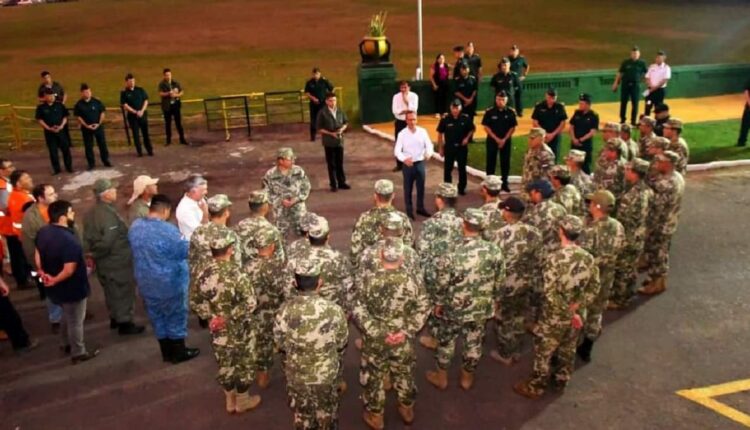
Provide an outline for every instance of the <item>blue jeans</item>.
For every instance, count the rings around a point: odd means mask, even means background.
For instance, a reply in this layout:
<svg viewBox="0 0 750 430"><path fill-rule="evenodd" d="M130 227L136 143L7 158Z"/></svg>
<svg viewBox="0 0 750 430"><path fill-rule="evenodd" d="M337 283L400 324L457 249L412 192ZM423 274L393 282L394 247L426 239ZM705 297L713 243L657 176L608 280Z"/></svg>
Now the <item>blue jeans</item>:
<svg viewBox="0 0 750 430"><path fill-rule="evenodd" d="M54 324L55 323L60 323L62 319L63 315L63 310L61 306L53 303L48 296L46 302L47 309L49 322Z"/></svg>
<svg viewBox="0 0 750 430"><path fill-rule="evenodd" d="M422 160L414 163L411 167L404 164L402 170L404 186L404 190L405 208L407 213L411 214L413 210L412 197L412 190L415 182L416 182L417 194L417 209L424 211L424 194L426 173L425 170L425 164Z"/></svg>

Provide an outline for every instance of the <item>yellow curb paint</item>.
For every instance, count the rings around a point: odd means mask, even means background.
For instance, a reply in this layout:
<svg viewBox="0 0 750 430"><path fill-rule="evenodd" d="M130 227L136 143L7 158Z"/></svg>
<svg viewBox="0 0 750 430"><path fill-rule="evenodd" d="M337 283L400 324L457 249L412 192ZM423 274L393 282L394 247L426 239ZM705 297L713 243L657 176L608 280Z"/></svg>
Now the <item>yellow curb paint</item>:
<svg viewBox="0 0 750 430"><path fill-rule="evenodd" d="M706 407L723 416L750 428L750 415L747 414L716 400L715 397L727 395L750 390L750 379L745 379L707 387L677 391L676 394Z"/></svg>

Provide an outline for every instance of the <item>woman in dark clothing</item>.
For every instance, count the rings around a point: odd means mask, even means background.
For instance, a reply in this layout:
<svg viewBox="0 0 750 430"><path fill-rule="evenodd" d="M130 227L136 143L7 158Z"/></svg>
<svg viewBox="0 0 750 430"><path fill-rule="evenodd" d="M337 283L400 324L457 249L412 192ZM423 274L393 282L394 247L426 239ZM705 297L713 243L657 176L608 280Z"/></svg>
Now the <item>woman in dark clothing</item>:
<svg viewBox="0 0 750 430"><path fill-rule="evenodd" d="M437 55L436 59L430 70L430 78L435 95L436 117L442 116L447 110L449 87L449 68L445 61L445 57L442 53Z"/></svg>

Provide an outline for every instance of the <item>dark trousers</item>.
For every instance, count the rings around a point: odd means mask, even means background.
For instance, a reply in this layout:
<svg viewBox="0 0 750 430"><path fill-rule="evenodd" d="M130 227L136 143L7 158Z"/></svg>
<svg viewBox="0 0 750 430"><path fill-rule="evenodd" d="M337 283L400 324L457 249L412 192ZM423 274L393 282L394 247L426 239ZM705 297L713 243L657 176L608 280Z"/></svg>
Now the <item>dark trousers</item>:
<svg viewBox="0 0 750 430"><path fill-rule="evenodd" d="M442 82L438 82L438 89L434 91L435 95L435 107L436 113L442 115L447 112L448 101L448 97L449 85L447 81Z"/></svg>
<svg viewBox="0 0 750 430"><path fill-rule="evenodd" d="M172 119L174 119L175 127L179 136L180 143L185 144L186 142L184 134L184 131L181 120L181 104L178 100L177 102L170 104L168 110L163 110L163 114L165 123L166 141L167 145L171 143L172 131Z"/></svg>
<svg viewBox="0 0 750 430"><path fill-rule="evenodd" d="M444 177L444 182L452 183L452 173L454 162L458 164L458 188L459 192L464 192L467 186L467 172L468 146L447 144L445 148Z"/></svg>
<svg viewBox="0 0 750 430"><path fill-rule="evenodd" d="M344 149L341 145L337 147L324 147L329 179L330 188L337 188L346 184L346 179L343 166L344 156Z"/></svg>
<svg viewBox="0 0 750 430"><path fill-rule="evenodd" d="M655 106L663 103L666 95L666 88L659 88L648 95L645 99L645 110L644 115L649 116L652 110Z"/></svg>
<svg viewBox="0 0 750 430"><path fill-rule="evenodd" d="M310 140L313 141L315 140L317 131L316 125L318 114L322 108L323 104L319 104L309 103L310 115Z"/></svg>
<svg viewBox="0 0 750 430"><path fill-rule="evenodd" d="M21 319L14 307L8 296L4 297L0 296L0 329L5 331L12 344L13 349L18 349L26 347L29 345L29 337L23 326Z"/></svg>
<svg viewBox="0 0 750 430"><path fill-rule="evenodd" d="M44 134L47 147L48 148L51 165L55 174L60 173L61 169L58 151L62 153L63 158L63 162L67 171L72 173L72 158L70 150L70 142L63 130L56 134L45 130Z"/></svg>
<svg viewBox="0 0 750 430"><path fill-rule="evenodd" d="M144 112L143 116L139 118L137 115L129 114L127 116L128 125L131 130L134 144L138 155L142 155L142 148L140 138L142 133L143 141L143 145L149 155L153 155L153 150L149 136L147 112Z"/></svg>
<svg viewBox="0 0 750 430"><path fill-rule="evenodd" d="M523 115L523 110L522 93L523 91L520 85L514 92L513 96L513 100L515 104L515 107L516 113L518 117L522 117Z"/></svg>
<svg viewBox="0 0 750 430"><path fill-rule="evenodd" d="M621 86L620 101L620 119L621 123L626 123L626 113L628 100L631 104L631 124L635 125L638 114L638 106L640 95L640 86L638 82L622 82Z"/></svg>
<svg viewBox="0 0 750 430"><path fill-rule="evenodd" d="M558 160L559 152L559 148L561 140L561 138L560 134L557 134L552 140L547 143L547 144L553 152L555 156L555 164L557 164Z"/></svg>
<svg viewBox="0 0 750 430"><path fill-rule="evenodd" d="M593 141L594 140L590 139L585 141L581 141L581 146L579 146L574 148L584 151L586 155L583 164L581 168L585 173L590 174L591 172L591 166L593 150Z"/></svg>
<svg viewBox="0 0 750 430"><path fill-rule="evenodd" d="M748 131L750 131L750 107L746 102L744 109L742 119L740 132L738 140L738 145L743 146L747 145Z"/></svg>
<svg viewBox="0 0 750 430"><path fill-rule="evenodd" d="M109 165L109 156L108 149L106 144L104 128L101 126L95 130L91 130L86 128L81 127L82 136L84 144L86 160L89 168L93 168L95 165L94 142L95 141L98 148L101 160L104 165Z"/></svg>
<svg viewBox="0 0 750 430"><path fill-rule="evenodd" d="M407 214L413 214L412 193L414 184L416 183L417 201L417 209L425 211L424 202L424 195L426 174L425 169L425 164L422 160L414 163L411 167L404 165L402 171L404 186L405 209Z"/></svg>
<svg viewBox="0 0 750 430"><path fill-rule="evenodd" d="M407 125L405 121L400 120L396 119L394 123L394 140L397 140L398 136L398 135L401 131L407 127ZM403 168L403 164L400 160L396 159L396 164L399 169Z"/></svg>
<svg viewBox="0 0 750 430"><path fill-rule="evenodd" d="M18 287L24 287L27 285L30 272L30 266L26 259L21 240L18 236L5 236L11 263L12 274Z"/></svg>
<svg viewBox="0 0 750 430"><path fill-rule="evenodd" d="M499 149L496 142L492 139L488 138L486 142L486 175L495 175L497 160L499 153L500 163L501 177L505 185L507 185L510 167L511 149L511 139L508 139L503 147Z"/></svg>

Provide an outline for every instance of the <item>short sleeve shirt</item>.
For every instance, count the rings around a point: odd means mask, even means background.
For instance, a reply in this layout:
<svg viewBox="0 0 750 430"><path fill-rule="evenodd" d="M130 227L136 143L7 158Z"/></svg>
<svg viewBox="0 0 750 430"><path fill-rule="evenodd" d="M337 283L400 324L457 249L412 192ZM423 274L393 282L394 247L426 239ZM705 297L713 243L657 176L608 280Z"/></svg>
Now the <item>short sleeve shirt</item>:
<svg viewBox="0 0 750 430"><path fill-rule="evenodd" d="M138 110L142 109L145 103L148 98L146 91L141 87L135 86L132 90L127 88L121 91L120 98L120 104L122 105L126 104L133 109Z"/></svg>
<svg viewBox="0 0 750 430"><path fill-rule="evenodd" d="M65 95L65 91L59 82L53 81L50 87L48 87L44 84L40 85L38 89L38 97L41 98L45 96L44 92L47 88L51 88L55 96L55 101L62 103Z"/></svg>
<svg viewBox="0 0 750 430"><path fill-rule="evenodd" d="M598 129L599 125L599 117L597 113L592 110L584 113L582 110L576 110L569 123L574 127L574 134L576 138L580 138L588 133L592 130Z"/></svg>
<svg viewBox="0 0 750 430"><path fill-rule="evenodd" d="M55 304L79 302L88 296L90 289L88 281L87 271L80 242L75 233L70 229L56 225L48 225L39 230L36 240L36 247L39 252L43 271L53 276L59 274L66 263L76 263L76 268L72 276L50 288L46 288L46 293Z"/></svg>
<svg viewBox="0 0 750 430"><path fill-rule="evenodd" d="M557 129L561 122L567 120L568 117L564 105L556 101L551 108L547 104L544 100L535 106L532 116L532 119L538 121L540 126L547 132L551 132Z"/></svg>
<svg viewBox="0 0 750 430"><path fill-rule="evenodd" d="M640 82L646 74L647 70L647 66L645 62L641 59L635 60L629 59L624 60L619 68L619 72L622 76L622 82Z"/></svg>
<svg viewBox="0 0 750 430"><path fill-rule="evenodd" d="M35 119L44 121L50 127L62 124L63 118L67 118L68 114L68 110L59 102L55 102L51 104L44 103L37 106L35 115Z"/></svg>
<svg viewBox="0 0 750 430"><path fill-rule="evenodd" d="M510 61L510 70L515 73L519 76L522 76L525 69L526 69L530 66L524 56L520 55L514 58L509 57Z"/></svg>
<svg viewBox="0 0 750 430"><path fill-rule="evenodd" d="M97 99L92 97L89 101L82 99L79 100L74 107L74 115L81 118L86 124L95 124L99 123L101 114L106 110L105 106Z"/></svg>
<svg viewBox="0 0 750 430"><path fill-rule="evenodd" d="M319 100L320 104L323 104L327 92L333 91L333 86L326 78L322 77L316 81L315 79L311 79L306 82L304 92L311 94Z"/></svg>
<svg viewBox="0 0 750 430"><path fill-rule="evenodd" d="M511 109L506 107L507 108L500 109L496 106L487 110L486 110L482 120L482 125L489 127L496 136L502 138L507 134L509 130L517 126L517 120L515 112ZM487 141L495 141L490 137L488 136Z"/></svg>
<svg viewBox="0 0 750 430"><path fill-rule="evenodd" d="M161 80L158 87L160 93L163 92L170 92L176 89L180 92L182 91L182 87L178 81L174 80L169 81ZM170 106L175 103L179 101L179 98L174 98L170 96L161 97L161 104L162 110L169 110Z"/></svg>
<svg viewBox="0 0 750 430"><path fill-rule="evenodd" d="M475 127L470 116L462 113L455 119L451 114L446 114L440 121L437 128L438 133L444 133L444 141L446 145L456 147L460 146L462 141L475 129Z"/></svg>

